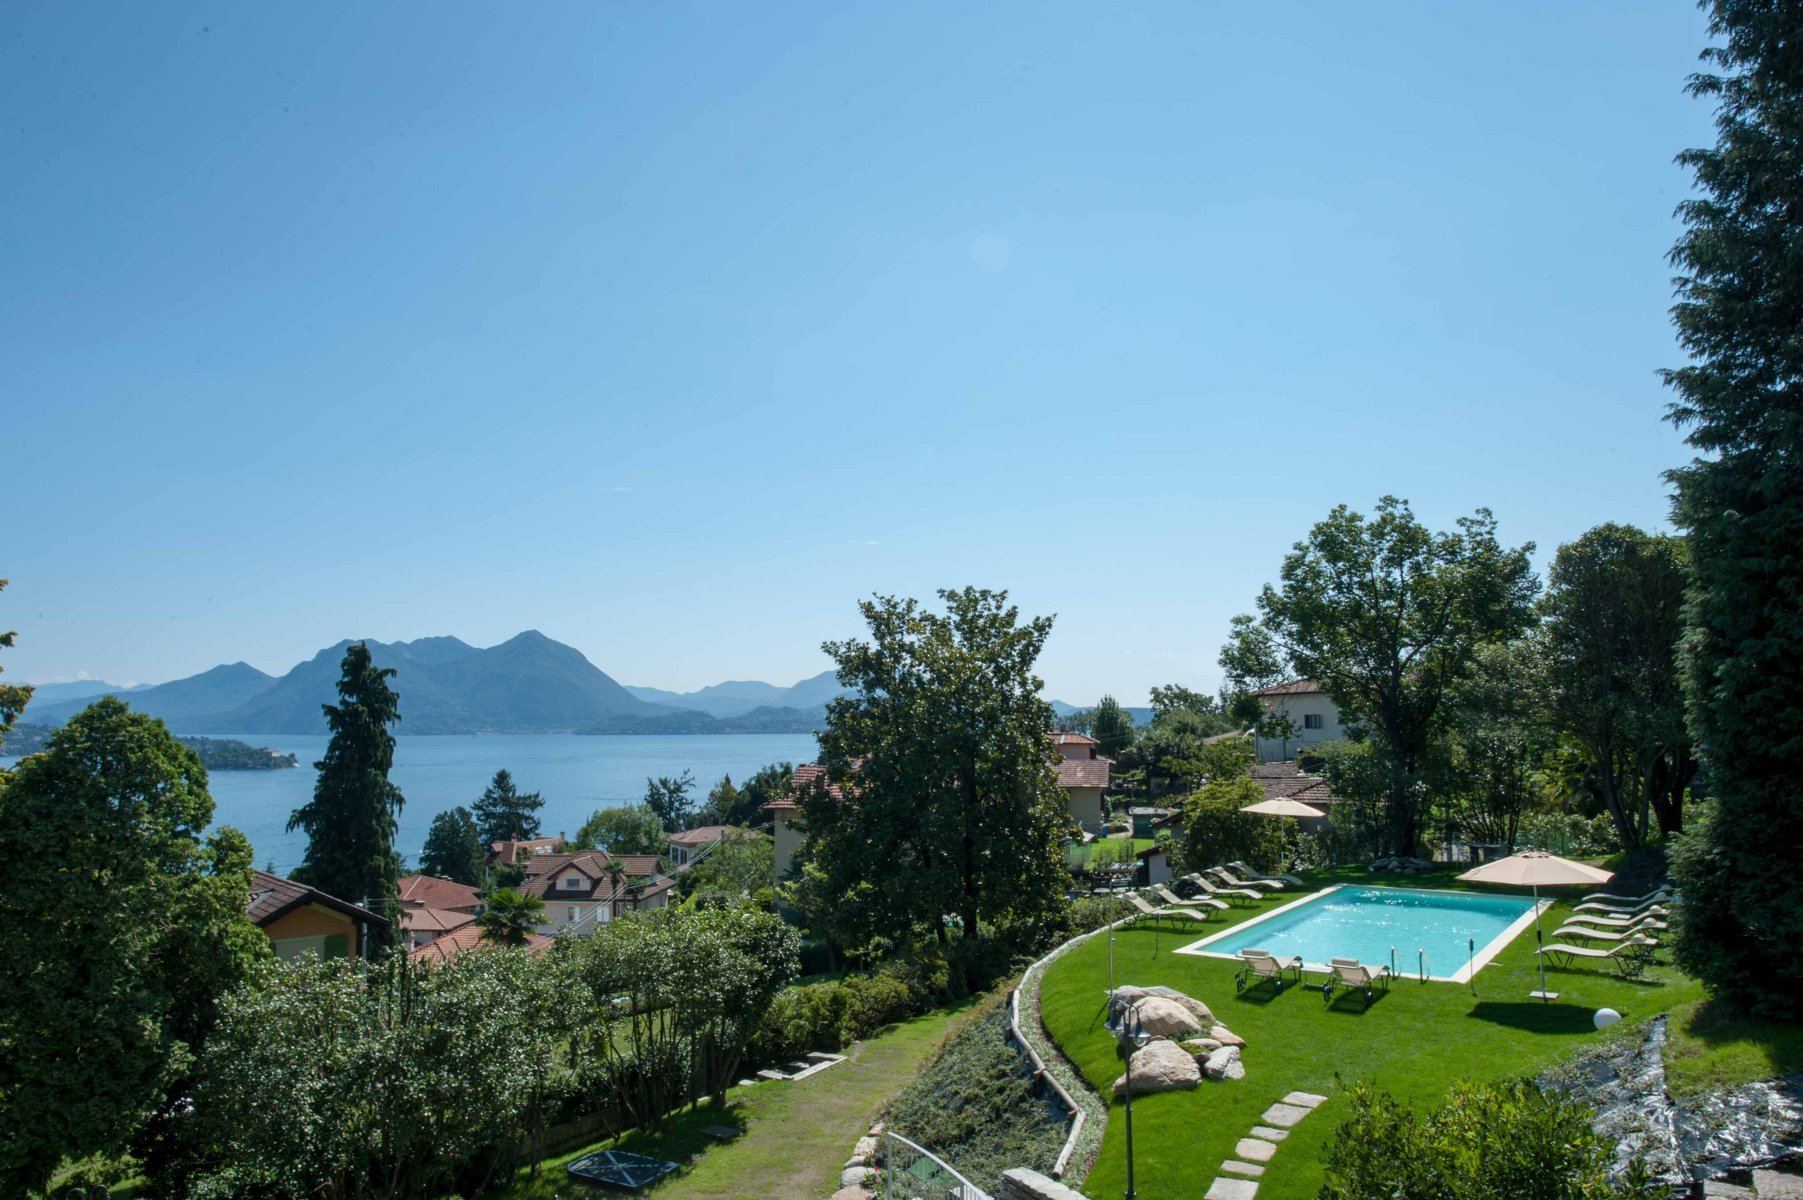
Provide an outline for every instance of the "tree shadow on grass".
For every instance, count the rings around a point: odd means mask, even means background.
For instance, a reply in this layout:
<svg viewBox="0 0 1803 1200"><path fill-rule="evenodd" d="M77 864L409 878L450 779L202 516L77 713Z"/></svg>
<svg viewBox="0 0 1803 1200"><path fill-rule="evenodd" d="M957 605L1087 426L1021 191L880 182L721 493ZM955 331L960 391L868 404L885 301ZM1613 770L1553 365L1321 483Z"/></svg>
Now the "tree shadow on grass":
<svg viewBox="0 0 1803 1200"><path fill-rule="evenodd" d="M1530 1032L1570 1034L1594 1029L1592 1010L1578 1004L1524 1000L1520 1001L1478 1001L1468 1014L1477 1019Z"/></svg>

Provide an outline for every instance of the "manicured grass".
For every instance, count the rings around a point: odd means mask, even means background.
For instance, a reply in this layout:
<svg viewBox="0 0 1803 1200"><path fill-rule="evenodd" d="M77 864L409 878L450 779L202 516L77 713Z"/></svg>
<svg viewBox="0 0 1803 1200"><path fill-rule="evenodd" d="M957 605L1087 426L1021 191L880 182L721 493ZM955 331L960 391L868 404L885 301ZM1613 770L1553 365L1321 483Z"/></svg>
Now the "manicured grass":
<svg viewBox="0 0 1803 1200"><path fill-rule="evenodd" d="M1128 858L1156 844L1156 840L1147 838L1129 838L1122 835L1095 839L1085 845L1068 844L1066 855L1067 865L1076 870L1087 870L1101 847L1116 848L1122 846L1129 846Z"/></svg>
<svg viewBox="0 0 1803 1200"><path fill-rule="evenodd" d="M837 1189L839 1174L856 1141L885 1106L914 1078L946 1038L974 1014L970 1004L903 1022L848 1050L848 1061L798 1082L769 1082L731 1090L724 1110L708 1104L668 1119L658 1133L636 1132L543 1161L536 1179L522 1172L511 1187L490 1194L497 1200L543 1200L605 1194L569 1180L563 1168L572 1160L598 1149L617 1148L683 1162L683 1168L643 1193L669 1200L709 1197L817 1200ZM723 1145L706 1140L700 1131L714 1125L734 1125L746 1131L735 1141Z"/></svg>
<svg viewBox="0 0 1803 1200"><path fill-rule="evenodd" d="M1291 1090L1315 1091L1331 1098L1284 1141L1262 1179L1259 1200L1307 1200L1320 1189L1325 1151L1347 1109L1343 1086L1363 1080L1413 1102L1435 1102L1454 1079L1487 1079L1529 1075L1597 1040L1591 1014L1607 1005L1633 1021L1702 999L1701 987L1661 961L1639 983L1619 980L1610 969L1548 972L1549 986L1563 994L1550 1006L1527 998L1537 985L1533 933L1522 934L1477 975L1472 986L1399 980L1365 1009L1358 997L1342 997L1331 1007L1311 988L1257 986L1235 995L1233 963L1171 952L1225 926L1167 919L1155 933L1148 919L1115 937L1114 971L1119 984L1169 985L1207 1002L1221 1021L1245 1039L1246 1079L1139 1099L1133 1105L1137 1192L1146 1200L1199 1196L1265 1108ZM1046 1028L1093 1086L1106 1096L1123 1068L1104 1022L1110 951L1104 935L1051 963L1042 985L1041 1002ZM1450 875L1382 877L1360 870L1315 873L1307 885L1225 915L1228 923L1242 920L1331 882L1379 883L1400 886L1459 887ZM1120 1103L1115 1101L1097 1163L1081 1190L1097 1200L1124 1194L1125 1130ZM1562 902L1541 919L1549 934L1569 908Z"/></svg>
<svg viewBox="0 0 1803 1200"><path fill-rule="evenodd" d="M1688 1095L1803 1071L1803 1027L1778 1025L1726 1014L1715 1002L1688 1005L1673 1012L1669 1022L1666 1055L1669 1091L1674 1095Z"/></svg>

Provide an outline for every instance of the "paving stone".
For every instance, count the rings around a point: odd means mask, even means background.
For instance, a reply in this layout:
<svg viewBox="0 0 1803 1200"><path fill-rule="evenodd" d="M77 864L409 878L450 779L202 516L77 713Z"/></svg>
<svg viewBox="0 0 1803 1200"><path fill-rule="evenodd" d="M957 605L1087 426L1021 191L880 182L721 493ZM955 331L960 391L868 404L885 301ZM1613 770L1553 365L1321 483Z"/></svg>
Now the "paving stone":
<svg viewBox="0 0 1803 1200"><path fill-rule="evenodd" d="M1230 1159L1223 1163L1221 1169L1224 1173L1243 1176L1255 1179L1263 1175L1265 1169L1263 1166Z"/></svg>
<svg viewBox="0 0 1803 1200"><path fill-rule="evenodd" d="M1259 1184L1252 1180L1223 1177L1217 1177L1210 1185L1205 1195L1205 1200L1255 1200Z"/></svg>
<svg viewBox="0 0 1803 1200"><path fill-rule="evenodd" d="M1283 1097L1282 1103L1310 1109L1314 1109L1326 1101L1327 1097L1322 1095L1298 1091L1294 1091Z"/></svg>
<svg viewBox="0 0 1803 1200"><path fill-rule="evenodd" d="M1289 1131L1285 1129L1279 1129L1263 1125L1255 1125L1250 1132L1250 1136L1273 1142L1279 1142L1287 1138Z"/></svg>
<svg viewBox="0 0 1803 1200"><path fill-rule="evenodd" d="M1268 1124L1286 1128L1296 1125L1310 1113L1311 1109L1279 1102L1274 1104L1263 1113L1260 1120Z"/></svg>
<svg viewBox="0 0 1803 1200"><path fill-rule="evenodd" d="M1269 1161L1278 1149L1275 1144L1254 1138L1243 1138L1237 1142L1234 1153L1240 1159L1263 1163Z"/></svg>
<svg viewBox="0 0 1803 1200"><path fill-rule="evenodd" d="M1788 1171L1757 1169L1753 1171L1753 1187L1761 1200L1803 1200L1803 1175Z"/></svg>

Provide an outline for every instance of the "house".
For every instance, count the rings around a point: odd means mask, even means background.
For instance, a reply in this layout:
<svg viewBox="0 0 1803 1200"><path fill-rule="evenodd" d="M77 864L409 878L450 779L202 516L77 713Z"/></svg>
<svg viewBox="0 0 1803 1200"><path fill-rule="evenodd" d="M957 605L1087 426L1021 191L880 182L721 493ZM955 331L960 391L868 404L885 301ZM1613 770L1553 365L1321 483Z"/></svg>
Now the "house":
<svg viewBox="0 0 1803 1200"><path fill-rule="evenodd" d="M1282 761L1293 757L1300 749L1344 737L1345 733L1337 705L1313 680L1300 679L1256 690L1253 694L1261 700L1273 718L1288 718L1292 733L1287 737L1258 736L1255 742L1258 761L1263 762Z"/></svg>
<svg viewBox="0 0 1803 1200"><path fill-rule="evenodd" d="M708 825L669 834L667 856L674 871L681 872L708 853L721 842L731 838L753 838L765 836L759 832L729 825Z"/></svg>
<svg viewBox="0 0 1803 1200"><path fill-rule="evenodd" d="M1081 733L1055 732L1051 737L1058 756L1054 763L1060 787L1064 790L1070 816L1083 829L1092 833L1101 833L1103 824L1103 798L1110 785L1112 761L1099 755L1097 740Z"/></svg>
<svg viewBox="0 0 1803 1200"><path fill-rule="evenodd" d="M481 946L495 944L484 929L472 922L459 929L409 951L409 958L429 966L448 962ZM532 957L542 957L554 944L553 939L534 933L528 933L524 947Z"/></svg>
<svg viewBox="0 0 1803 1200"><path fill-rule="evenodd" d="M843 799L843 792L839 785L827 782L827 768L821 764L803 764L795 768L788 793L763 805L761 811L769 814L772 820L772 835L774 842L775 876L779 881L787 876L806 834L799 823L800 811L799 796L823 787L834 799Z"/></svg>
<svg viewBox="0 0 1803 1200"><path fill-rule="evenodd" d="M534 854L524 861L526 877L518 890L543 900L546 914L537 932L548 935L564 928L583 934L625 912L662 908L668 904L674 881L662 873L662 865L656 855L612 855L604 851Z"/></svg>
<svg viewBox="0 0 1803 1200"><path fill-rule="evenodd" d="M246 916L267 935L277 956L286 960L310 952L322 958L358 958L366 956L368 930L389 925L387 920L366 909L306 885L258 870L253 870Z"/></svg>
<svg viewBox="0 0 1803 1200"><path fill-rule="evenodd" d="M484 860L489 865L509 864L519 862L523 856L559 853L565 847L565 840L561 834L554 838L540 838L494 841L485 853Z"/></svg>
<svg viewBox="0 0 1803 1200"><path fill-rule="evenodd" d="M1160 884L1168 884L1176 877L1170 858L1170 844L1166 841L1161 841L1136 853L1138 864L1136 875L1137 886L1148 887Z"/></svg>
<svg viewBox="0 0 1803 1200"><path fill-rule="evenodd" d="M1251 775L1259 784L1267 799L1291 799L1320 809L1329 816L1322 818L1300 818L1298 822L1302 832L1312 832L1332 816L1335 806L1343 802L1323 777L1305 772L1297 760L1255 763Z"/></svg>
<svg viewBox="0 0 1803 1200"><path fill-rule="evenodd" d="M397 920L405 942L410 949L417 949L474 922L481 904L478 889L443 878L417 874L404 877L398 881L399 910Z"/></svg>

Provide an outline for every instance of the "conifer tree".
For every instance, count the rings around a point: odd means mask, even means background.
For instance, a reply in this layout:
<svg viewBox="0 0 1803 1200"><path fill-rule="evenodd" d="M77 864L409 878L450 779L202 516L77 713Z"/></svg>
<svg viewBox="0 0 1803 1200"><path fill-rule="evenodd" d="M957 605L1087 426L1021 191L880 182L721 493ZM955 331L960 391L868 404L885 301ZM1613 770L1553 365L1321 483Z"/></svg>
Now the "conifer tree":
<svg viewBox="0 0 1803 1200"><path fill-rule="evenodd" d="M1685 687L1689 720L1717 806L1680 844L1674 864L1686 898L1679 915L1676 958L1718 993L1772 1016L1794 1016L1803 1006L1803 904L1795 884L1796 847L1803 842L1803 801L1796 792L1796 765L1803 743L1803 488L1803 258L1796 249L1803 241L1803 5L1793 0L1714 0L1708 6L1711 34L1724 40L1703 59L1720 72L1694 75L1689 91L1717 101L1717 144L1679 156L1694 171L1701 194L1678 208L1687 228L1671 255L1680 270L1673 321L1690 363L1665 375L1678 397L1668 412L1699 456L1674 472L1676 521L1691 535L1691 580L1686 605Z"/></svg>
<svg viewBox="0 0 1803 1200"><path fill-rule="evenodd" d="M475 822L468 808L460 806L436 815L429 829L421 854L421 872L474 887L480 881L483 862L483 845Z"/></svg>
<svg viewBox="0 0 1803 1200"><path fill-rule="evenodd" d="M540 792L524 793L519 791L509 771L503 768L496 771L490 783L474 806L474 815L482 842L486 844L497 841L529 839L539 837L540 823L536 813L544 805Z"/></svg>
<svg viewBox="0 0 1803 1200"><path fill-rule="evenodd" d="M337 689L341 703L323 706L331 735L324 759L314 764L318 772L313 799L290 816L288 830L304 829L309 839L305 859L293 878L337 897L392 917L397 909L398 860L393 849L397 815L404 801L399 789L388 779L396 746L389 726L399 720L398 698L387 682L395 670L375 667L366 644L359 642L347 648ZM370 930L371 940L379 947L393 945L395 932L392 926Z"/></svg>

